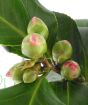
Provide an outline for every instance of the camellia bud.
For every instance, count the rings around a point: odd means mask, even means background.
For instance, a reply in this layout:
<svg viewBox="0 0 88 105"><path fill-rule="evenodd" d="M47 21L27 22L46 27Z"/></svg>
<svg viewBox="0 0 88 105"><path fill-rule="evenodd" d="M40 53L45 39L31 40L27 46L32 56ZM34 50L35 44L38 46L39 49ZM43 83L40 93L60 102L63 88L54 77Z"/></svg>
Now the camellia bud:
<svg viewBox="0 0 88 105"><path fill-rule="evenodd" d="M22 81L22 77L24 72L24 70L28 69L34 66L36 61L34 60L28 60L24 61L20 63L16 64L8 71L6 75L7 77L11 77L13 80L21 82Z"/></svg>
<svg viewBox="0 0 88 105"><path fill-rule="evenodd" d="M74 61L70 60L66 62L65 62L61 69L61 75L64 77L68 80L73 80L79 77L81 71L80 68L79 64Z"/></svg>
<svg viewBox="0 0 88 105"><path fill-rule="evenodd" d="M27 30L28 34L37 33L41 35L46 39L48 38L48 33L49 35L48 29L46 25L40 18L35 17L34 16L30 22L29 22Z"/></svg>
<svg viewBox="0 0 88 105"><path fill-rule="evenodd" d="M38 34L34 33L30 35L29 35L24 38L22 42L22 47L21 45L22 49L22 53L26 56L30 58L37 59L43 56L44 52L45 54L47 50L47 45L46 40L43 38L44 37Z"/></svg>
<svg viewBox="0 0 88 105"><path fill-rule="evenodd" d="M72 56L72 47L70 43L66 40L64 40L56 42L52 50L52 52L53 60L58 63L62 63L67 60Z"/></svg>
<svg viewBox="0 0 88 105"><path fill-rule="evenodd" d="M33 82L38 78L38 74L34 71L30 70L26 70L23 75L23 82L26 83L32 83Z"/></svg>
<svg viewBox="0 0 88 105"><path fill-rule="evenodd" d="M18 64L14 65L9 71L10 77L14 80L20 82L22 81L23 70L22 69L22 64L21 66L19 62Z"/></svg>
<svg viewBox="0 0 88 105"><path fill-rule="evenodd" d="M35 81L37 79L40 72L41 66L37 64L38 65L36 65L33 67L25 71L23 75L23 79L24 83L31 83Z"/></svg>

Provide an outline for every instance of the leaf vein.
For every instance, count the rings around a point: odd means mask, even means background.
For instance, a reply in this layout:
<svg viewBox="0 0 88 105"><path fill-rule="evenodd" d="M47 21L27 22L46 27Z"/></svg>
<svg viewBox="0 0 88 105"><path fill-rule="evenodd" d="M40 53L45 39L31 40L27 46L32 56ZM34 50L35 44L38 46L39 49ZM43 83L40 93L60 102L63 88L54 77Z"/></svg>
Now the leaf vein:
<svg viewBox="0 0 88 105"><path fill-rule="evenodd" d="M34 90L33 94L29 103L29 105L33 105L32 104L34 101L34 99L40 86L42 82L43 79L41 79L37 85L35 90Z"/></svg>
<svg viewBox="0 0 88 105"><path fill-rule="evenodd" d="M16 28L17 27L13 25L4 18L0 16L0 18L1 22L2 22L8 26L20 35L22 36L20 37L24 37L26 34L20 30Z"/></svg>

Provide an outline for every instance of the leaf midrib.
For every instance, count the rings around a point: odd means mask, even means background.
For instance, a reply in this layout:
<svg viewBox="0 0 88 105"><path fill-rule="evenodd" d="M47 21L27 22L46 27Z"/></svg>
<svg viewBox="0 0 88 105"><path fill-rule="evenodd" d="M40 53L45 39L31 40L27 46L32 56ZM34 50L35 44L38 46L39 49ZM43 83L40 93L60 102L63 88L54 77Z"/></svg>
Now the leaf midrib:
<svg viewBox="0 0 88 105"><path fill-rule="evenodd" d="M17 26L15 26L5 19L4 17L0 16L0 21L2 22L13 30L21 36L21 37L25 37L26 34L19 29L15 27Z"/></svg>
<svg viewBox="0 0 88 105"><path fill-rule="evenodd" d="M36 96L41 84L44 78L40 80L35 89L32 96L30 101L29 104L30 105L32 105Z"/></svg>

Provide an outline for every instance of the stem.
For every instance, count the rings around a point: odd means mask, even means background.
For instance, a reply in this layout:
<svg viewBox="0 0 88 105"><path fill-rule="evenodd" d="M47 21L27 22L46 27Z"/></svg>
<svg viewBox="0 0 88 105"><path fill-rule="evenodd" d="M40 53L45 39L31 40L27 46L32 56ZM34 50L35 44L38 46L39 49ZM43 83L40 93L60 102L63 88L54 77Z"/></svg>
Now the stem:
<svg viewBox="0 0 88 105"><path fill-rule="evenodd" d="M41 61L47 68L52 69L53 69L53 65L50 63L49 62L47 59L48 58L43 58Z"/></svg>
<svg viewBox="0 0 88 105"><path fill-rule="evenodd" d="M45 65L49 68L52 68L52 65L47 61L49 60L45 59L44 60Z"/></svg>
<svg viewBox="0 0 88 105"><path fill-rule="evenodd" d="M54 70L52 71L58 72L59 68L56 68L55 64L51 59L51 62L49 62L47 58L44 58L42 61L42 63L46 65L46 67L50 70Z"/></svg>
<svg viewBox="0 0 88 105"><path fill-rule="evenodd" d="M67 81L67 105L70 105L70 91L69 88L70 90L69 85L69 81Z"/></svg>

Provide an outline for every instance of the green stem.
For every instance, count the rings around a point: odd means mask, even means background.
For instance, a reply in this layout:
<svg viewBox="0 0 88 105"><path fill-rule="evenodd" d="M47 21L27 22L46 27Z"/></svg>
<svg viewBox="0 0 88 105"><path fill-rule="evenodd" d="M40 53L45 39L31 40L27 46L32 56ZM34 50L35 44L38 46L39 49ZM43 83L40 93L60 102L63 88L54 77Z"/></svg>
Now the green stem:
<svg viewBox="0 0 88 105"><path fill-rule="evenodd" d="M67 80L67 105L70 105L70 93L69 82Z"/></svg>

